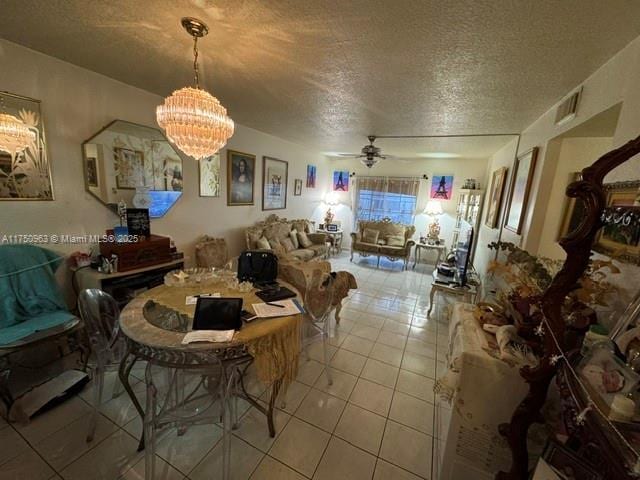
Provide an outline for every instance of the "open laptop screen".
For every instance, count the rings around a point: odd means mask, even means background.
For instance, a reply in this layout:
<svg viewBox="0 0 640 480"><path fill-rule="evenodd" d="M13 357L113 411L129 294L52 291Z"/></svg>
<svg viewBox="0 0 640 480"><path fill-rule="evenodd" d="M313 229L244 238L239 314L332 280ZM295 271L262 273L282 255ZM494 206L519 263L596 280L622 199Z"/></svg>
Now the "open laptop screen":
<svg viewBox="0 0 640 480"><path fill-rule="evenodd" d="M242 324L241 317L243 298L200 297L197 301L193 323L193 330L231 330L240 329Z"/></svg>

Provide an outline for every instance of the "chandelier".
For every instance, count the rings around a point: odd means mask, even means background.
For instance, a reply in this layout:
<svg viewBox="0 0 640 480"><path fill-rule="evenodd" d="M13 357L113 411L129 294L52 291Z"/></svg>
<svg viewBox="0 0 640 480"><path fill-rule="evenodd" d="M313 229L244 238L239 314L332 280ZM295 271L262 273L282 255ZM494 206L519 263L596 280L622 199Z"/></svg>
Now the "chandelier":
<svg viewBox="0 0 640 480"><path fill-rule="evenodd" d="M194 18L183 18L181 22L186 31L194 38L194 66L195 88L187 87L173 92L171 96L166 98L164 104L157 107L156 115L159 126L164 129L167 136L180 150L198 160L211 156L220 150L234 133L234 121L227 115L227 111L217 99L199 86L198 52L197 41L208 33L208 27L201 21Z"/></svg>
<svg viewBox="0 0 640 480"><path fill-rule="evenodd" d="M0 95L0 150L9 153L13 157L27 148L29 144L35 140L35 135L23 121L14 116L4 112L4 107L2 95Z"/></svg>

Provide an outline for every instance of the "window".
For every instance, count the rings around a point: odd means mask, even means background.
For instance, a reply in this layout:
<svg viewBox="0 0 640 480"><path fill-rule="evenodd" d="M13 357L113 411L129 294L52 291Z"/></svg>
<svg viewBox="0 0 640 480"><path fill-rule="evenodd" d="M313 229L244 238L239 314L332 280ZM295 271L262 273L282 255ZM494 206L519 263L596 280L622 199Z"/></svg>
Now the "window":
<svg viewBox="0 0 640 480"><path fill-rule="evenodd" d="M356 198L357 205L356 212L356 221L365 220L380 220L388 216L393 222L412 225L414 221L419 185L419 179L415 178L389 177L359 177L357 181Z"/></svg>

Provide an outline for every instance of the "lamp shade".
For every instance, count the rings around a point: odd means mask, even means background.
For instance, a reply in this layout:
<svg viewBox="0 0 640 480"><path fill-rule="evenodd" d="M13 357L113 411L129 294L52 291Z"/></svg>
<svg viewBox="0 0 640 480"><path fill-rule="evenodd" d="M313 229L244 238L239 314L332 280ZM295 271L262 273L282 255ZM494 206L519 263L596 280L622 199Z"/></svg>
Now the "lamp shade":
<svg viewBox="0 0 640 480"><path fill-rule="evenodd" d="M339 197L337 192L331 191L325 195L325 202L329 205L338 205L339 203Z"/></svg>
<svg viewBox="0 0 640 480"><path fill-rule="evenodd" d="M434 216L443 214L443 211L442 207L441 202L436 200L432 200L427 203L427 204L423 212L424 214Z"/></svg>

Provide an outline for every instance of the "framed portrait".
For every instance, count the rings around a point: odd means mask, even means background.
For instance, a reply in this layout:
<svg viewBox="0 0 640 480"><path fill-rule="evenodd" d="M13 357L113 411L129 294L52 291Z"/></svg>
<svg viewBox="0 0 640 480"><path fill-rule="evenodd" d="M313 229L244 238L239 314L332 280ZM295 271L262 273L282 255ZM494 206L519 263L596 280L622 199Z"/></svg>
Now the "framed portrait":
<svg viewBox="0 0 640 480"><path fill-rule="evenodd" d="M557 240L559 240L566 236L569 232L574 231L578 226L580 222L584 217L586 211L584 207L584 203L576 198L567 197L565 202L561 225L558 233ZM570 174L571 176L571 182L579 181L582 177L581 172L574 172Z"/></svg>
<svg viewBox="0 0 640 480"><path fill-rule="evenodd" d="M6 152L0 152L0 200L54 200L50 163L47 151L47 145L40 101L30 98L5 92L0 92L2 103L1 113L12 115L22 121L27 127L31 133L31 137L27 143L26 148L12 156Z"/></svg>
<svg viewBox="0 0 640 480"><path fill-rule="evenodd" d="M518 157L514 163L513 173L507 205L507 212L505 222L505 228L517 234L521 234L524 217L526 212L528 199L532 182L538 151L538 147L534 148Z"/></svg>
<svg viewBox="0 0 640 480"><path fill-rule="evenodd" d="M288 162L271 157L263 156L263 189L262 210L286 209L288 173Z"/></svg>
<svg viewBox="0 0 640 480"><path fill-rule="evenodd" d="M493 172L490 190L489 203L485 221L486 226L493 229L497 228L499 221L500 210L501 206L505 182L506 184L507 169L506 167L502 167Z"/></svg>
<svg viewBox="0 0 640 480"><path fill-rule="evenodd" d="M220 197L220 157L218 152L212 156L203 159L198 162L199 170L199 195L202 197Z"/></svg>
<svg viewBox="0 0 640 480"><path fill-rule="evenodd" d="M433 175L431 189L430 194L430 198L434 199L447 200L451 200L453 193L453 182L454 178L453 175Z"/></svg>
<svg viewBox="0 0 640 480"><path fill-rule="evenodd" d="M294 188L294 196L301 196L302 190L302 185L303 183L301 179L295 179Z"/></svg>
<svg viewBox="0 0 640 480"><path fill-rule="evenodd" d="M348 192L349 188L349 179L350 179L348 171L334 171L333 176L333 191L337 191Z"/></svg>
<svg viewBox="0 0 640 480"><path fill-rule="evenodd" d="M95 157L86 157L85 160L85 168L86 182L87 186L92 187L99 187L98 177L97 160Z"/></svg>
<svg viewBox="0 0 640 480"><path fill-rule="evenodd" d="M119 147L114 147L114 155L116 175L116 187L119 189L135 189L136 185L136 180L138 177L144 180L144 155L142 151Z"/></svg>
<svg viewBox="0 0 640 480"><path fill-rule="evenodd" d="M596 238L593 250L604 254L613 256L618 260L636 264L640 264L640 204L638 200L640 185L640 180L632 181L618 182L604 185L606 194L606 209L603 215L603 225Z"/></svg>
<svg viewBox="0 0 640 480"><path fill-rule="evenodd" d="M227 205L231 206L254 205L254 199L255 163L256 159L255 155L240 152L231 150L227 150Z"/></svg>
<svg viewBox="0 0 640 480"><path fill-rule="evenodd" d="M309 188L315 188L316 186L316 178L317 170L315 165L307 165L306 183L306 187Z"/></svg>

